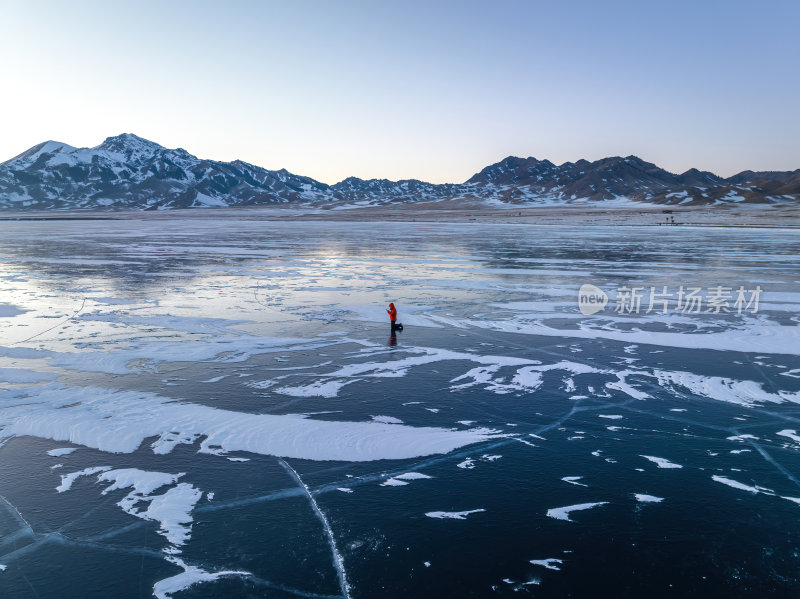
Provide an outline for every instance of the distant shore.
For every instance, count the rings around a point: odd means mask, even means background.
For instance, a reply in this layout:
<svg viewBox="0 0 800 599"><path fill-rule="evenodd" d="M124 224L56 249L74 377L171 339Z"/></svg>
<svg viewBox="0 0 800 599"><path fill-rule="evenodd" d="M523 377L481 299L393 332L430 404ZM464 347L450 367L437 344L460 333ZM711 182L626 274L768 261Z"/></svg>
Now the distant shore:
<svg viewBox="0 0 800 599"><path fill-rule="evenodd" d="M266 206L227 208L199 208L158 211L110 211L106 210L34 211L0 211L0 221L69 220L145 220L187 218L222 218L273 221L349 221L508 224L603 226L670 226L800 228L800 206L770 206L751 204L716 206L654 206L646 203L641 206L609 207L580 205L511 207L491 207L439 202L435 203L329 209L323 206L293 207Z"/></svg>

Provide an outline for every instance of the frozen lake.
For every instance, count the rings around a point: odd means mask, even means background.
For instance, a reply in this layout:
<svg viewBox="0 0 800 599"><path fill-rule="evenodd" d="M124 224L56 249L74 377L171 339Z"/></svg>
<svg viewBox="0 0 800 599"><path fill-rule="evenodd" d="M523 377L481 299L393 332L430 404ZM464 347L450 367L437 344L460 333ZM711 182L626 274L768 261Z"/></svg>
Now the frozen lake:
<svg viewBox="0 0 800 599"><path fill-rule="evenodd" d="M800 592L800 265L800 233L786 230L616 227L584 228L462 224L256 222L210 216L206 219L0 222L0 596L18 598L405 597L796 597ZM607 306L591 315L579 310L578 289L588 283L607 295ZM391 337L385 307L395 302L405 330Z"/></svg>

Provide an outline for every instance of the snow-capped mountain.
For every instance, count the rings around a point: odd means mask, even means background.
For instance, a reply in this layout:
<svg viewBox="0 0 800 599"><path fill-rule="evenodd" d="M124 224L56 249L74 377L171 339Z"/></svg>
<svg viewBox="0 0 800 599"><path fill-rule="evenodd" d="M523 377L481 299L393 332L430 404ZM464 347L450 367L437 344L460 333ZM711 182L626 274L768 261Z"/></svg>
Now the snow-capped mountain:
<svg viewBox="0 0 800 599"><path fill-rule="evenodd" d="M153 209L280 204L382 205L396 203L462 200L514 204L605 202L619 198L663 204L703 204L745 202L775 203L800 201L800 172L743 172L727 179L694 168L678 176L634 156L605 158L594 162L583 160L556 165L544 159L509 157L480 171L463 184L432 184L417 180L391 181L383 179L362 180L352 176L332 186L283 170L268 170L242 161L224 162L200 159L180 148L170 149L132 134L110 137L94 148L76 148L53 140L41 143L0 165L0 209Z"/></svg>
<svg viewBox="0 0 800 599"><path fill-rule="evenodd" d="M0 207L45 209L52 208L94 208L103 207L153 209L281 203L301 201L316 201L328 199L328 186L306 177L296 176L284 170L270 171L241 161L225 162L199 159L180 148L171 150L130 133L108 138L97 147L79 149L59 142L49 141L38 145L0 165Z"/></svg>
<svg viewBox="0 0 800 599"><path fill-rule="evenodd" d="M349 177L331 187L335 199L355 203L378 204L393 202L410 202L422 200L430 201L448 199L462 196L470 190L466 186L458 184L432 184L417 180L410 180L392 181L385 179L377 179L365 180L354 177Z"/></svg>
<svg viewBox="0 0 800 599"><path fill-rule="evenodd" d="M593 162L582 160L557 166L549 161L532 158L521 159L513 156L485 168L468 180L468 184L476 185L487 191L492 188L502 200L517 202L535 201L540 198L564 202L597 201L625 198L653 203L680 204L705 204L749 201L775 203L800 200L800 171L760 173L745 171L728 179L723 179L710 172L691 169L678 176L635 156L606 158Z"/></svg>

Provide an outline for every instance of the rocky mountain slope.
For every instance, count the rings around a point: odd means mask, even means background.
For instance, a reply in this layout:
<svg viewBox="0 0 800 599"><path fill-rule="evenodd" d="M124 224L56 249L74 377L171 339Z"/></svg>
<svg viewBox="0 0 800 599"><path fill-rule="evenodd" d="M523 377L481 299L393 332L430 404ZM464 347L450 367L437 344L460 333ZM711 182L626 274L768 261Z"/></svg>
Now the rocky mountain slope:
<svg viewBox="0 0 800 599"><path fill-rule="evenodd" d="M569 202L579 200L601 201L622 198L653 203L676 204L708 204L718 202L774 202L798 201L800 193L800 169L792 172L760 172L745 171L726 180L710 172L691 169L677 176L635 156L606 158L593 162L582 160L557 166L547 160L540 161L534 158L509 157L498 163L487 167L469 179L467 183L493 190L506 201L523 201L544 198Z"/></svg>
<svg viewBox="0 0 800 599"><path fill-rule="evenodd" d="M94 148L77 148L55 141L41 143L0 165L0 209L155 209L282 204L307 204L341 206L460 200L513 206L530 204L635 201L660 204L769 203L800 203L800 170L789 172L743 172L727 179L694 168L678 176L634 156L605 158L594 162L583 160L556 165L544 159L509 157L485 168L462 184L432 184L416 180L392 181L382 179L364 180L351 177L331 186L284 170L271 171L242 161L223 162L198 158L181 149L168 149L132 134L110 137Z"/></svg>

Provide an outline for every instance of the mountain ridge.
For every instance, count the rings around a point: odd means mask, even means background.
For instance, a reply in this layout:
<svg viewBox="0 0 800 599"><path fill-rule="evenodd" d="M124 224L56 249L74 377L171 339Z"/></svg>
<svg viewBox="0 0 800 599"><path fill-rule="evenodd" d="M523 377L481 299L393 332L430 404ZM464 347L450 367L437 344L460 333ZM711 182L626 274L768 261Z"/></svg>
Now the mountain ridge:
<svg viewBox="0 0 800 599"><path fill-rule="evenodd" d="M662 204L800 203L800 171L743 171L726 179L694 167L681 174L672 173L638 157L606 157L592 162L582 159L557 165L548 160L510 156L479 171L463 183L434 184L414 179L401 180L346 178L332 186L283 169L270 170L239 160L227 162L198 158L182 148L169 149L129 132L110 137L94 148L78 148L49 139L0 164L0 209L129 209L152 210L199 207L289 204L309 204L335 206L363 206L458 200L514 206L584 202L601 203L617 200Z"/></svg>

